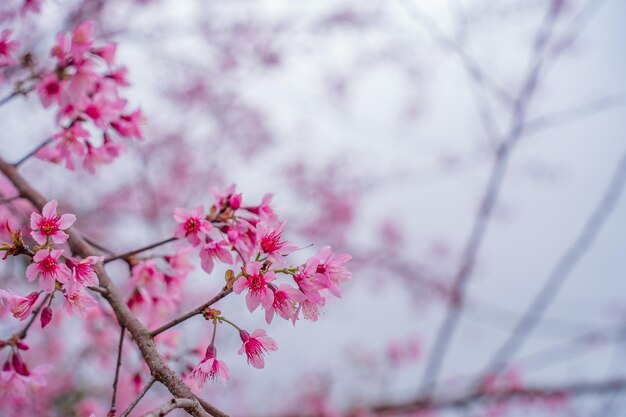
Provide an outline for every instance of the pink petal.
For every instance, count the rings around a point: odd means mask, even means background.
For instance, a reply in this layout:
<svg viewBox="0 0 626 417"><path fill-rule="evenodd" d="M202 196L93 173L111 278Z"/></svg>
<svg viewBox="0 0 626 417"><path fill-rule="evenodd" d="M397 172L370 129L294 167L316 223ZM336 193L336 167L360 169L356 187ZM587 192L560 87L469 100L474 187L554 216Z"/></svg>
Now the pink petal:
<svg viewBox="0 0 626 417"><path fill-rule="evenodd" d="M236 294L240 294L243 290L247 288L248 282L247 278L242 276L236 281L235 282L233 286L233 290Z"/></svg>
<svg viewBox="0 0 626 417"><path fill-rule="evenodd" d="M60 217L59 228L63 230L66 229L72 225L76 220L76 216L72 214L64 214Z"/></svg>
<svg viewBox="0 0 626 417"><path fill-rule="evenodd" d="M36 279L39 273L39 268L37 264L30 264L26 269L26 276L28 280L28 281L32 281Z"/></svg>
<svg viewBox="0 0 626 417"><path fill-rule="evenodd" d="M52 216L51 215L57 214L56 213L56 211L58 204L57 200L51 200L43 207L42 212L43 216L47 218Z"/></svg>

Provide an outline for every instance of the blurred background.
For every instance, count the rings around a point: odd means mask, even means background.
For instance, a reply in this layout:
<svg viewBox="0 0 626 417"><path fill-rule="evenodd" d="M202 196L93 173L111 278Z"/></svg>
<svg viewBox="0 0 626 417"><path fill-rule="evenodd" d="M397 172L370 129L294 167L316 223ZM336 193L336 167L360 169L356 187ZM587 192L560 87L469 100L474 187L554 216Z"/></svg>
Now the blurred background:
<svg viewBox="0 0 626 417"><path fill-rule="evenodd" d="M286 236L302 246L330 244L336 252L351 254L353 276L340 300L328 304L318 322L275 322L266 330L280 344L261 371L249 367L236 353L238 341L224 332L219 355L232 369L232 381L205 387L203 397L235 416L319 415L506 416L620 416L626 414L626 309L624 239L626 231L626 201L621 193L626 176L626 52L624 48L626 3L619 0L436 0L284 1L44 0L40 14L0 24L16 28L43 66L56 34L90 18L98 23L98 38L118 42L118 61L129 68L126 96L147 115L143 142L130 144L128 153L92 175L33 159L23 166L25 175L78 216L77 227L117 254L171 236L173 208L212 203L209 187L235 183L247 201L259 201L267 191L273 193L277 214L288 220ZM1 107L3 158L16 161L54 131L54 112L44 110L34 96ZM106 410L108 376L101 381L88 360L78 362L85 391L72 398L65 415L81 416L88 410ZM210 324L194 320L176 329L177 343L166 348L183 363L197 363L199 355L186 357L181 353L209 342ZM222 285L223 270L209 275L197 269L175 311L184 311L213 295ZM230 297L217 306L248 328L266 328L263 313L249 315L241 297ZM66 322L75 353L91 342L75 330L90 323ZM125 379L142 373L137 351L129 351ZM69 352L55 367L60 376L77 357ZM123 265L111 269L120 286L128 279ZM101 348L115 348L116 340L102 340ZM497 401L488 393L500 389L506 391ZM167 392L154 390L154 400Z"/></svg>

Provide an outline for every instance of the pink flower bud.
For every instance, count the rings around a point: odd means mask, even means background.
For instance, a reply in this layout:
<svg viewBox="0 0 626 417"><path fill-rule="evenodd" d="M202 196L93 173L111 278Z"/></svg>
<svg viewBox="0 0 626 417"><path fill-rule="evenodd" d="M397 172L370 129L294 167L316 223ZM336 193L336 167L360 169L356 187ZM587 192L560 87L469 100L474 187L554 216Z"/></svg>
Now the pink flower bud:
<svg viewBox="0 0 626 417"><path fill-rule="evenodd" d="M52 318L52 311L51 307L47 306L46 306L42 311L40 319L41 319L41 325L42 329L46 327L50 322Z"/></svg>

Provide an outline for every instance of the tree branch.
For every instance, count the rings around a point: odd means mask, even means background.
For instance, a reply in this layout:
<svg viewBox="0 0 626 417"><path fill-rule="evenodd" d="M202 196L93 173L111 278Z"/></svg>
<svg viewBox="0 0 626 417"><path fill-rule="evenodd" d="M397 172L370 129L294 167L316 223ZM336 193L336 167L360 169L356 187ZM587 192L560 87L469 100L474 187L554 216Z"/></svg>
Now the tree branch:
<svg viewBox="0 0 626 417"><path fill-rule="evenodd" d="M574 268L591 246L613 210L621 195L626 181L626 153L624 153L600 201L588 219L581 232L558 262L546 280L541 290L528 307L520 320L485 368L485 374L496 374L502 371L508 359L516 353L539 321L547 308L571 273Z"/></svg>
<svg viewBox="0 0 626 417"><path fill-rule="evenodd" d="M109 257L104 260L104 264L120 259L127 259L134 255L138 254L142 252L147 251L174 241L178 240L178 237L171 237L161 241L150 244L141 248L137 249L121 254Z"/></svg>
<svg viewBox="0 0 626 417"><path fill-rule="evenodd" d="M123 346L124 339L125 333L126 328L122 326L121 328L119 341L117 353L117 360L116 364L114 380L112 385L113 389L111 401L110 412L115 415L116 407L116 400L117 388L119 377L119 373L121 366L121 362Z"/></svg>
<svg viewBox="0 0 626 417"><path fill-rule="evenodd" d="M425 394L432 392L462 313L465 288L474 268L475 259L484 239L494 208L496 204L511 155L513 149L522 135L524 130L527 108L538 84L543 61L543 51L548 42L553 27L557 17L556 12L551 4L535 38L535 53L526 75L521 89L514 104L509 130L497 150L494 163L480 207L462 254L460 265L453 279L452 298L447 308L444 320L436 336L431 352L420 386L420 391Z"/></svg>
<svg viewBox="0 0 626 417"><path fill-rule="evenodd" d="M183 381L169 366L158 350L148 330L132 312L126 303L124 298L117 287L112 281L104 269L100 268L98 272L99 285L108 291L103 296L109 303L114 311L120 325L125 327L132 336L153 376L166 387L175 398L197 399L195 395ZM47 199L33 188L19 173L15 167L0 158L0 170L14 185L23 197L31 201L40 211L47 202ZM70 236L68 242L73 253L85 258L89 256L99 255L98 251L86 242L75 228L71 227L64 231ZM203 408L214 417L228 417L225 413L205 402L199 401ZM204 417L205 413L195 409L190 411L192 415Z"/></svg>
<svg viewBox="0 0 626 417"><path fill-rule="evenodd" d="M124 412L122 413L120 417L127 417L139 402L146 394L156 381L156 380L153 376L148 382L142 389L138 396L134 399Z"/></svg>

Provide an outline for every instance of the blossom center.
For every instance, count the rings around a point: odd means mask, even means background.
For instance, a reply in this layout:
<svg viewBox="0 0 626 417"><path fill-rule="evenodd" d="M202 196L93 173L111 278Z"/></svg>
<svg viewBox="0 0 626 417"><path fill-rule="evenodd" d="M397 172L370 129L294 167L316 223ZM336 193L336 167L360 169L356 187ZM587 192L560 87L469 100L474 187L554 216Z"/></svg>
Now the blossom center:
<svg viewBox="0 0 626 417"><path fill-rule="evenodd" d="M57 266L57 260L50 256L48 256L40 263L40 267L42 271L43 274L48 275L52 275L56 272Z"/></svg>
<svg viewBox="0 0 626 417"><path fill-rule="evenodd" d="M46 218L42 219L42 220L39 225L40 230L44 235L49 236L53 234L58 230L59 222L60 219L56 216L52 216L54 217Z"/></svg>
<svg viewBox="0 0 626 417"><path fill-rule="evenodd" d="M255 290L257 291L264 287L265 283L265 281L262 275L260 274L256 274L258 275L253 275L249 277L249 286L251 290Z"/></svg>
<svg viewBox="0 0 626 417"><path fill-rule="evenodd" d="M199 221L195 218L188 218L183 226L188 234L197 232L199 229L200 225Z"/></svg>
<svg viewBox="0 0 626 417"><path fill-rule="evenodd" d="M266 253L271 253L276 251L281 248L280 239L280 235L273 232L264 236L261 240L261 246L262 250Z"/></svg>

